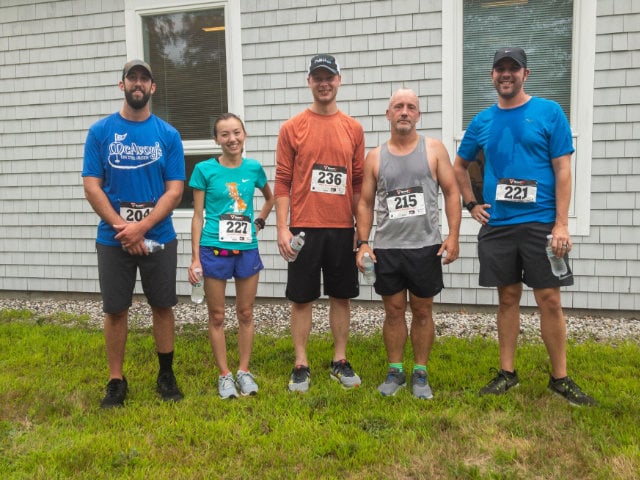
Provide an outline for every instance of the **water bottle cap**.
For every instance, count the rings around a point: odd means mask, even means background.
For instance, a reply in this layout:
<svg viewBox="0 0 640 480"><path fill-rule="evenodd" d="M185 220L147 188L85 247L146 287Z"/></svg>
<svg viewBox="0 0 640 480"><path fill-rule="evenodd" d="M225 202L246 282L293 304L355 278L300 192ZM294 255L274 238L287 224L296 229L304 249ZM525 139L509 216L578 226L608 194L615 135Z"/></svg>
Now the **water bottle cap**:
<svg viewBox="0 0 640 480"><path fill-rule="evenodd" d="M364 257L370 257L370 256L369 252L365 252L364 255Z"/></svg>
<svg viewBox="0 0 640 480"><path fill-rule="evenodd" d="M554 235L550 234L546 236L547 240L549 240L553 238L553 236Z"/></svg>
<svg viewBox="0 0 640 480"><path fill-rule="evenodd" d="M305 235L306 235L304 231L301 231L299 234L300 237L305 237Z"/></svg>
<svg viewBox="0 0 640 480"><path fill-rule="evenodd" d="M201 274L201 269L199 268L195 268L194 271L197 274Z"/></svg>

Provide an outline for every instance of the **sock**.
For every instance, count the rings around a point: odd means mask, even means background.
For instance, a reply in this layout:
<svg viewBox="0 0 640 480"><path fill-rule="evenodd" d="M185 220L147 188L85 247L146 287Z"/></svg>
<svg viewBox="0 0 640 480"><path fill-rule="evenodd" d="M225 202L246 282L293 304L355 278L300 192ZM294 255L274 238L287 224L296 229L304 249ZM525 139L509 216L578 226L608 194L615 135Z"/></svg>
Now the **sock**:
<svg viewBox="0 0 640 480"><path fill-rule="evenodd" d="M427 370L426 365L422 365L414 364L413 372L414 371L422 371L426 372Z"/></svg>
<svg viewBox="0 0 640 480"><path fill-rule="evenodd" d="M403 364L401 363L389 363L389 368L397 369L399 372L403 372Z"/></svg>
<svg viewBox="0 0 640 480"><path fill-rule="evenodd" d="M157 353L160 367L160 372L172 371L173 358L174 352L172 351L167 353Z"/></svg>

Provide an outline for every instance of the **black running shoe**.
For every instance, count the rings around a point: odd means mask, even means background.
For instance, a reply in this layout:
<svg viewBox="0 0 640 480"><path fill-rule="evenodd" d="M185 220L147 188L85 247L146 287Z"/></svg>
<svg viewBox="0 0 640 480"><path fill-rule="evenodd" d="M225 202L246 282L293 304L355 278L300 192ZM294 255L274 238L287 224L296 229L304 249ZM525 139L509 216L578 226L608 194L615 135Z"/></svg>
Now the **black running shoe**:
<svg viewBox="0 0 640 480"><path fill-rule="evenodd" d="M120 407L124 406L124 402L127 394L128 388L127 380L123 377L122 379L112 379L107 383L106 390L106 394L101 403L101 408L106 409Z"/></svg>
<svg viewBox="0 0 640 480"><path fill-rule="evenodd" d="M504 393L508 390L519 385L519 380L516 372L509 372L501 369L497 371L497 375L486 385L479 392L480 395L499 395Z"/></svg>
<svg viewBox="0 0 640 480"><path fill-rule="evenodd" d="M176 402L181 400L185 397L179 389L173 371L165 371L159 373L157 380L157 391L164 401L172 401Z"/></svg>
<svg viewBox="0 0 640 480"><path fill-rule="evenodd" d="M578 406L593 406L598 404L596 400L582 391L578 385L568 376L560 379L555 379L550 376L548 387L551 391L567 400L571 405Z"/></svg>

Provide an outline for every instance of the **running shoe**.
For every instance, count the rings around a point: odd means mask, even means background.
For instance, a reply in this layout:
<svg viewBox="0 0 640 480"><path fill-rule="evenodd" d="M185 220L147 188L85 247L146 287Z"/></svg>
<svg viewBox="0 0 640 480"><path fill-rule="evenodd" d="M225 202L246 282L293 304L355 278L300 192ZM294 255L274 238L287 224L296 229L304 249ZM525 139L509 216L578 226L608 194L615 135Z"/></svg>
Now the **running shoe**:
<svg viewBox="0 0 640 480"><path fill-rule="evenodd" d="M519 385L519 380L516 372L510 372L500 369L492 380L480 390L479 395L499 395L504 393L508 390Z"/></svg>
<svg viewBox="0 0 640 480"><path fill-rule="evenodd" d="M176 402L182 400L184 396L177 385L176 379L172 371L167 371L163 372L160 372L157 378L157 391L164 401L172 401Z"/></svg>
<svg viewBox="0 0 640 480"><path fill-rule="evenodd" d="M245 396L252 395L256 395L258 391L258 386L253 375L249 372L238 370L236 377L236 386L240 391L241 395Z"/></svg>
<svg viewBox="0 0 640 480"><path fill-rule="evenodd" d="M405 373L398 370L399 369L391 368L388 371L385 381L380 385L378 387L378 391L384 396L392 396L396 394L400 389L406 387L406 377Z"/></svg>
<svg viewBox="0 0 640 480"><path fill-rule="evenodd" d="M355 388L360 386L361 382L360 378L353 370L350 364L345 358L336 362L331 362L331 368L330 377L340 383L343 388Z"/></svg>
<svg viewBox="0 0 640 480"><path fill-rule="evenodd" d="M124 376L122 379L110 379L106 386L106 394L101 403L101 408L106 409L120 407L124 406L124 402L127 394L128 388L127 380Z"/></svg>
<svg viewBox="0 0 640 480"><path fill-rule="evenodd" d="M414 396L420 399L433 399L433 394L430 385L429 385L426 371L420 370L414 370L411 377L412 381L412 392Z"/></svg>
<svg viewBox="0 0 640 480"><path fill-rule="evenodd" d="M309 389L311 376L309 367L302 365L297 365L293 369L288 386L289 390L303 393L307 392Z"/></svg>
<svg viewBox="0 0 640 480"><path fill-rule="evenodd" d="M230 372L224 376L219 376L218 380L218 384L219 396L223 399L230 399L238 397L238 393L236 389L234 380L233 376L231 372Z"/></svg>
<svg viewBox="0 0 640 480"><path fill-rule="evenodd" d="M578 406L593 406L598 404L596 400L582 391L578 385L568 376L560 379L555 379L550 376L548 387L551 391L567 400L571 405Z"/></svg>

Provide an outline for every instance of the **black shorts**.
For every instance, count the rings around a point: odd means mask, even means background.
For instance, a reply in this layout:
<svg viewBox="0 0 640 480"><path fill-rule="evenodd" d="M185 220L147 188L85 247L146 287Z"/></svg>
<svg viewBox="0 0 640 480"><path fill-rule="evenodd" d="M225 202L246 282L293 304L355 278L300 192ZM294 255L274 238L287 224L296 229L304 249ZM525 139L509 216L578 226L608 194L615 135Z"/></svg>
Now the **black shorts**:
<svg viewBox="0 0 640 480"><path fill-rule="evenodd" d="M444 288L442 270L442 257L436 255L441 245L435 245L416 249L373 249L376 256L376 279L374 286L376 293L382 296L392 295L406 289L416 296L422 298L431 298L438 294Z"/></svg>
<svg viewBox="0 0 640 480"><path fill-rule="evenodd" d="M98 263L99 280L103 303L103 311L108 314L116 314L128 309L132 304L137 272L139 268L142 288L149 304L154 307L174 307L178 302L176 291L177 249L178 240L165 244L165 249L146 255L131 255L120 247L108 246L96 244Z"/></svg>
<svg viewBox="0 0 640 480"><path fill-rule="evenodd" d="M345 299L354 298L359 295L358 272L355 262L355 254L353 250L354 232L353 228L290 228L294 235L301 231L305 231L305 244L295 261L288 263L288 277L286 289L286 298L296 303L307 303L315 300L320 297L321 272L324 286L324 294L331 297Z"/></svg>
<svg viewBox="0 0 640 480"><path fill-rule="evenodd" d="M493 227L488 225L482 225L478 235L478 253L480 265L479 284L484 287L500 287L523 282L531 288L552 288L573 285L573 277L566 254L565 257L569 272L561 279L553 274L545 251L546 241L546 236L550 234L554 224L550 223L546 224L533 222L506 226Z"/></svg>

